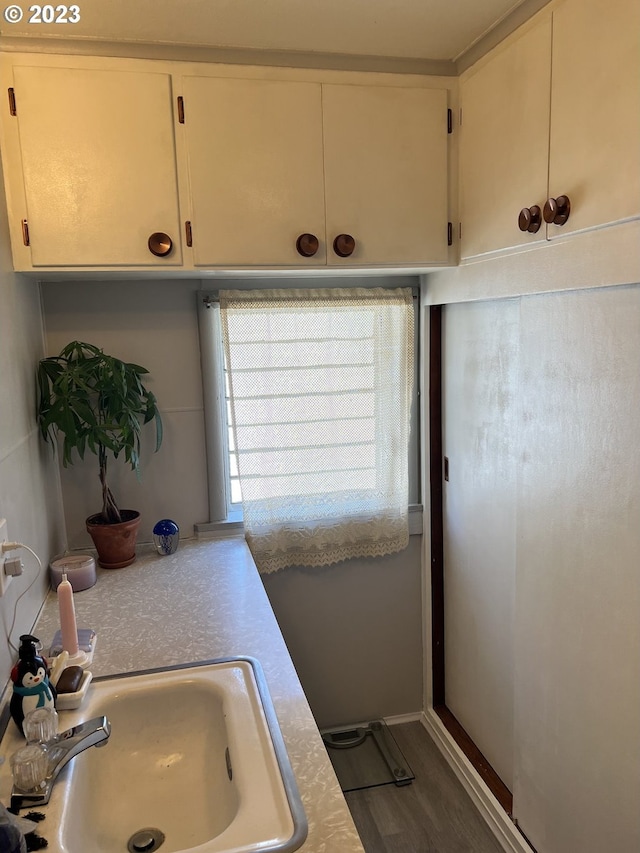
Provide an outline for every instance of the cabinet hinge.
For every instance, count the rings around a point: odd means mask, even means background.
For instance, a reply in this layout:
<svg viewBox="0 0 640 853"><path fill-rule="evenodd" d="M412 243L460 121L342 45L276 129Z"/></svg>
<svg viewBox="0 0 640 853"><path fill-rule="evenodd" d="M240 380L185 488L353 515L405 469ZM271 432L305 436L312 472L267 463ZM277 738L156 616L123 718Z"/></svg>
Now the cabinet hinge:
<svg viewBox="0 0 640 853"><path fill-rule="evenodd" d="M453 242L453 224L452 222L448 222L447 233L447 244L448 246L452 246Z"/></svg>
<svg viewBox="0 0 640 853"><path fill-rule="evenodd" d="M447 133L450 134L453 132L453 113L450 107L447 111Z"/></svg>
<svg viewBox="0 0 640 853"><path fill-rule="evenodd" d="M24 246L30 246L30 241L29 234L28 223L26 219L22 219L21 223L23 239Z"/></svg>
<svg viewBox="0 0 640 853"><path fill-rule="evenodd" d="M188 247L192 247L192 227L190 221L185 221L185 226L186 244Z"/></svg>
<svg viewBox="0 0 640 853"><path fill-rule="evenodd" d="M183 124L185 123L184 104L184 100L182 96L177 96L177 103L178 119L179 123Z"/></svg>
<svg viewBox="0 0 640 853"><path fill-rule="evenodd" d="M17 115L15 94L14 87L9 87L8 90L9 107L10 115L15 116Z"/></svg>

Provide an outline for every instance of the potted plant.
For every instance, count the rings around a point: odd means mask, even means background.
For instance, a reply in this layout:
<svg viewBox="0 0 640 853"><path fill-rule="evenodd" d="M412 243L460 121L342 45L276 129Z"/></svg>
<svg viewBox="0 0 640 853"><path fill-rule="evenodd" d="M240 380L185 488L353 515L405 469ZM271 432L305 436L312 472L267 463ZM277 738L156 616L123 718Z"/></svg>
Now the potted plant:
<svg viewBox="0 0 640 853"><path fill-rule="evenodd" d="M42 359L38 366L38 422L43 437L55 447L58 435L62 435L62 462L65 467L73 463L73 451L82 459L87 450L98 456L99 476L102 487L102 511L87 517L86 525L98 552L99 564L107 568L121 568L135 561L135 545L140 519L140 512L119 508L107 481L107 464L110 454L115 460L121 455L140 478L140 445L142 425L155 421L155 451L162 443L162 422L154 394L145 387L141 378L150 371L139 365L122 361L85 342L73 341L63 348L59 355Z"/></svg>

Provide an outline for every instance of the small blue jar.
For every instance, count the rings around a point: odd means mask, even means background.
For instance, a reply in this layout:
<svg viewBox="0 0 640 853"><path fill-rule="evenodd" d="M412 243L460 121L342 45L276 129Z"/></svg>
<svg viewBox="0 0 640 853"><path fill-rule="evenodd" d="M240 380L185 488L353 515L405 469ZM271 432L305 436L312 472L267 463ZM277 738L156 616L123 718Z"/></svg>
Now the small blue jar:
<svg viewBox="0 0 640 853"><path fill-rule="evenodd" d="M160 555L171 555L177 550L179 542L179 527L175 522L169 519L162 519L156 523L153 529L153 538L156 549Z"/></svg>

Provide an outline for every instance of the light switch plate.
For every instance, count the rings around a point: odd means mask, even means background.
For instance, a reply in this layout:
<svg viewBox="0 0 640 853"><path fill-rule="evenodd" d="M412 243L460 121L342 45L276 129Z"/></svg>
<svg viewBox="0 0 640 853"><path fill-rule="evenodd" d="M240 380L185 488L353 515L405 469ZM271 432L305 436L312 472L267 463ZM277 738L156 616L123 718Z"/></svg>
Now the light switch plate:
<svg viewBox="0 0 640 853"><path fill-rule="evenodd" d="M6 556L4 553L0 553L0 597L4 596L7 588L12 578L9 576L5 575L4 567ZM0 518L0 543L8 541L7 523L6 519Z"/></svg>

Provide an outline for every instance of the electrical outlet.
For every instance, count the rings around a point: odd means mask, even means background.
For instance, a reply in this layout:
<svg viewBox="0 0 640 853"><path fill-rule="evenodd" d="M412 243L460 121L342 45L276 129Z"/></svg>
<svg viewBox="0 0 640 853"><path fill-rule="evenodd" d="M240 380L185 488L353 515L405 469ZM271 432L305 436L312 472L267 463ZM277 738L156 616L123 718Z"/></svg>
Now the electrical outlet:
<svg viewBox="0 0 640 853"><path fill-rule="evenodd" d="M0 598L4 595L12 577L5 574L4 567L6 555L0 551ZM8 540L7 524L6 519L0 518L0 544Z"/></svg>

